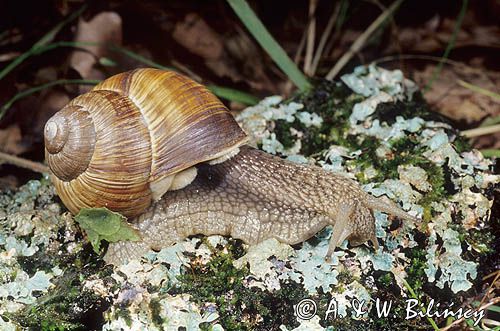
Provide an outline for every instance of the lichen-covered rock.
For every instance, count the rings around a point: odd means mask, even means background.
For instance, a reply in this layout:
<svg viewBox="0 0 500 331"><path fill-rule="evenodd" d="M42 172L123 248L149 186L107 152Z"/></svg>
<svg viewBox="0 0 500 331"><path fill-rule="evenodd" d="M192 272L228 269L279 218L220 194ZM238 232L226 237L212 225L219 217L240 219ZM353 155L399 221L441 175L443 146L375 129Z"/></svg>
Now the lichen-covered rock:
<svg viewBox="0 0 500 331"><path fill-rule="evenodd" d="M0 205L0 328L7 330L16 328L55 329L101 328L107 330L330 330L403 329L430 328L429 320L418 316L405 321L405 299L415 296L426 303L433 299L442 305L458 307L469 304L462 298L474 296L483 275L491 267L486 256L495 256L493 227L498 225L498 219L491 219L492 193L500 178L492 173L493 163L478 152L469 149L465 140L443 119L429 111L414 83L404 78L400 71L389 71L372 66L357 68L353 74L343 76L340 82L318 82L313 90L286 101L277 96L269 97L238 115L237 119L250 136L252 144L268 152L285 157L294 162L316 164L330 171L341 172L359 182L367 192L393 200L423 219L422 224L400 223L383 213L375 212L376 234L382 245L377 251L367 246L351 247L346 240L329 261L324 261L331 229L327 228L305 243L290 246L271 239L252 247L230 238L219 236L197 236L119 267L105 267L99 255L94 252L71 217L56 200L51 185L45 180L29 182L16 192L1 192ZM297 311L303 299L311 299L316 307L316 314L305 318ZM392 302L391 317L378 316L382 302ZM434 318L436 323L443 323L444 318Z"/></svg>

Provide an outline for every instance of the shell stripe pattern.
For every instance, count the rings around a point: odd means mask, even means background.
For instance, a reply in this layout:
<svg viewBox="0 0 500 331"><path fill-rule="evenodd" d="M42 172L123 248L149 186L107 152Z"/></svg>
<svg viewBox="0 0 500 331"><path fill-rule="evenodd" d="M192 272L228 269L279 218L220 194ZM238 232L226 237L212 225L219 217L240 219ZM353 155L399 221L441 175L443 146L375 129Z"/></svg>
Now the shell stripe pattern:
<svg viewBox="0 0 500 331"><path fill-rule="evenodd" d="M56 169L52 178L60 197L71 212L76 213L83 207L106 207L129 217L137 216L152 203L152 194L150 184L161 183L165 178L184 170L198 163L217 158L246 142L247 138L225 106L203 86L177 73L152 69L139 69L116 75L100 83L88 93L79 96L53 117L66 116L59 121L66 123L70 131L69 136L75 136L73 143L66 142L60 153L46 155L51 169ZM93 125L82 126L73 117L85 119L85 124L90 118ZM79 156L84 167L74 167L75 155ZM60 176L63 168L69 168L71 173ZM56 159L63 166L54 165ZM59 149L57 144L50 149Z"/></svg>
<svg viewBox="0 0 500 331"><path fill-rule="evenodd" d="M117 75L97 85L94 89L104 89L114 91L128 96L141 111L149 129L151 140L152 158L151 181L158 181L168 176L188 168L198 163L213 159L225 154L229 150L246 142L247 138L225 106L210 92L203 86L175 72L152 69L139 69Z"/></svg>
<svg viewBox="0 0 500 331"><path fill-rule="evenodd" d="M84 94L74 99L71 104L80 106L78 110L88 112L92 118L95 131L95 147L90 161L86 170L73 180L66 182L52 177L59 195L69 210L73 213L77 213L80 208L102 206L110 209L119 211L125 215L133 215L136 208L147 208L151 202L151 194L148 183L151 167L151 157L149 135L146 125L136 106L127 98L115 92L102 90L96 90L91 93ZM83 147L89 142L81 142Z"/></svg>

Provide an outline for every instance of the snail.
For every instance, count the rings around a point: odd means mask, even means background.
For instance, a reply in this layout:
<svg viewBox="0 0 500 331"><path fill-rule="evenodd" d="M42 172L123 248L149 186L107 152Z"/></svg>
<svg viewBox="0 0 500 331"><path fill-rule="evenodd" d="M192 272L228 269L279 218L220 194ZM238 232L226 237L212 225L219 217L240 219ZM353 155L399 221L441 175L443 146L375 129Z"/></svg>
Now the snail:
<svg viewBox="0 0 500 331"><path fill-rule="evenodd" d="M75 98L47 122L44 131L47 161L52 173L51 178L63 203L74 214L84 207L104 207L124 214L141 236L141 241L122 241L110 244L104 258L108 263L121 264L132 258L139 258L151 249L158 250L195 234L211 234L229 235L252 245L273 237L283 243L294 244L307 240L329 224L333 226L327 257L347 238L352 245L359 245L369 240L378 249L373 211L377 210L411 221L419 220L397 207L395 203L377 198L367 193L354 181L342 175L327 171L317 166L296 164L248 146L248 138L225 106L203 86L175 72L144 68L118 74L100 83L89 92Z"/></svg>

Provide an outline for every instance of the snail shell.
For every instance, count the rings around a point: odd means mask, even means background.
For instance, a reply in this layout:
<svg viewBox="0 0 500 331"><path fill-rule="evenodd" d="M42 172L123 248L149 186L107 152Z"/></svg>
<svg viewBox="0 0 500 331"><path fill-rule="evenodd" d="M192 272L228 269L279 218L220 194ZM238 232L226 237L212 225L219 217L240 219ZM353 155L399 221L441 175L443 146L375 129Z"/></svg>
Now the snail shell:
<svg viewBox="0 0 500 331"><path fill-rule="evenodd" d="M246 142L247 138L226 107L203 86L175 72L152 69L138 69L114 76L95 86L93 90L74 99L47 122L44 131L47 162L52 172L52 179L62 201L72 213L77 213L82 207L105 207L131 217L141 214L154 200L158 200L166 191L184 187L194 179L197 170L192 165L233 154L238 147Z"/></svg>

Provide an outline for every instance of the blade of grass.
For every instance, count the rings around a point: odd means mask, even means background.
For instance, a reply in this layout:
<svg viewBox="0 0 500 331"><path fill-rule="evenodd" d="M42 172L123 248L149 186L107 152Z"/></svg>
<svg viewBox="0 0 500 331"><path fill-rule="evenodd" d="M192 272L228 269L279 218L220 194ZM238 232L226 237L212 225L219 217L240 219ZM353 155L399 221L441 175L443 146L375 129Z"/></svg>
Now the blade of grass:
<svg viewBox="0 0 500 331"><path fill-rule="evenodd" d="M172 70L177 71L173 68L164 66L157 63L143 56L119 46L113 45L111 45L107 47L109 48L109 49L125 55L137 61L155 68L163 70Z"/></svg>
<svg viewBox="0 0 500 331"><path fill-rule="evenodd" d="M281 46L276 42L245 0L227 0L229 4L243 23L254 37L279 67L299 89L303 91L309 89L311 85L307 79L294 63L288 56Z"/></svg>
<svg viewBox="0 0 500 331"><path fill-rule="evenodd" d="M247 93L237 90L225 87L218 86L211 84L206 86L210 91L219 97L232 101L238 102L247 105L254 105L258 103L259 99Z"/></svg>
<svg viewBox="0 0 500 331"><path fill-rule="evenodd" d="M500 303L500 297L497 297L492 299L487 303L483 305L476 309L477 311L487 309L491 306L497 304L499 301ZM463 322L465 318L463 317L460 318L456 320L452 323L441 329L441 331L445 331L449 330Z"/></svg>
<svg viewBox="0 0 500 331"><path fill-rule="evenodd" d="M491 306L490 306L486 309L488 310L500 313L500 307L498 306L493 305ZM472 304L474 307L478 307L482 305L482 302L477 301L473 301L475 302L472 302Z"/></svg>
<svg viewBox="0 0 500 331"><path fill-rule="evenodd" d="M462 6L458 17L450 40L448 44L442 57L442 59L448 59L449 55L455 44L456 38L460 29L466 11L468 6L468 0L462 0ZM442 69L444 62L445 61L441 60L435 69L431 78L429 82L428 82L423 90L423 93L426 93L431 87L434 81L436 80Z"/></svg>
<svg viewBox="0 0 500 331"><path fill-rule="evenodd" d="M95 85L99 83L99 80L94 80L72 79L61 79L27 89L19 92L15 95L0 108L0 121L5 113L12 105L12 104L21 99L42 90L58 85L70 84L89 85Z"/></svg>
<svg viewBox="0 0 500 331"><path fill-rule="evenodd" d="M326 79L331 80L334 78L351 59L354 55L361 50L369 38L376 30L389 16L393 14L396 9L400 6L403 0L397 0L391 4L392 5L380 15L377 18L356 40L351 46L349 50L341 57L330 71L326 76Z"/></svg>
<svg viewBox="0 0 500 331"><path fill-rule="evenodd" d="M240 102L246 105L254 105L258 103L259 99L248 93L234 89L225 87L218 86L218 85L211 84L206 86L210 90L217 96L221 98L226 99L230 101ZM178 71L176 68L168 67L159 64L151 60L131 51L121 47L110 45L109 48L125 55L140 62L150 66L156 68L164 70L169 70Z"/></svg>
<svg viewBox="0 0 500 331"><path fill-rule="evenodd" d="M496 93L480 87L479 86L468 83L462 80L457 80L458 84L463 87L473 91L487 96L490 97L496 101L500 101L500 94Z"/></svg>
<svg viewBox="0 0 500 331"><path fill-rule="evenodd" d="M483 155L484 157L489 158L500 158L500 149L481 149L480 151Z"/></svg>
<svg viewBox="0 0 500 331"><path fill-rule="evenodd" d="M416 294L412 288L406 280L407 279L402 278L403 283L413 298L417 300L418 300L419 304L421 301ZM430 323L434 330L439 331L439 328L435 322L432 318L426 315L426 317ZM426 311L425 307L421 306L421 310L425 315L427 311Z"/></svg>
<svg viewBox="0 0 500 331"><path fill-rule="evenodd" d="M500 123L500 116L496 116L494 117L486 118L479 126L479 127L483 127L492 125Z"/></svg>
<svg viewBox="0 0 500 331"><path fill-rule="evenodd" d="M88 6L84 4L76 11L71 14L61 22L59 23L53 28L48 32L39 40L33 45L33 49L45 45L52 41L62 28L69 23L80 16L87 7Z"/></svg>
<svg viewBox="0 0 500 331"><path fill-rule="evenodd" d="M52 41L59 31L66 25L73 20L81 15L86 8L84 4L81 8L70 15L68 17L58 24L48 32L39 40L26 52L22 54L11 62L4 68L0 72L0 80L2 79L15 68L23 62L32 55L36 54L38 49L42 48Z"/></svg>

